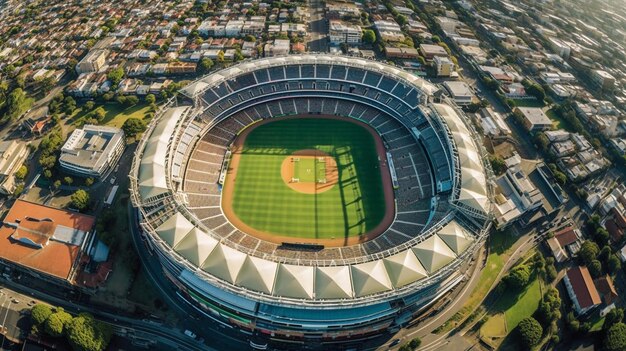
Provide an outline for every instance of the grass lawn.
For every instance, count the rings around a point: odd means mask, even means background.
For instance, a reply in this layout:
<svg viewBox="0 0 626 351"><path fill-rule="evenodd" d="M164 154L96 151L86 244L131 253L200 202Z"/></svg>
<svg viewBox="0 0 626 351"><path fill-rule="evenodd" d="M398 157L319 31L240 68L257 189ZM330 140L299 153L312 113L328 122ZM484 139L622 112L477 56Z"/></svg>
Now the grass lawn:
<svg viewBox="0 0 626 351"><path fill-rule="evenodd" d="M546 111L546 115L553 121L553 124L556 129L564 129L570 132L575 132L575 131L571 125L571 124L561 118L554 110L555 109L548 109L550 110Z"/></svg>
<svg viewBox="0 0 626 351"><path fill-rule="evenodd" d="M149 110L149 106L142 102L134 106L129 107L113 102L111 103L106 103L101 106L105 109L106 113L104 118L100 124L103 125L120 128L126 120L133 117L136 118L143 119L145 115ZM93 116L93 111L86 112L81 108L76 110L74 114L72 115L70 124L80 126L83 121Z"/></svg>
<svg viewBox="0 0 626 351"><path fill-rule="evenodd" d="M534 278L524 290L520 293L511 289L507 289L505 293L500 297L494 306L494 310L504 311L508 332L512 331L518 325L520 321L528 317L532 316L537 309L542 296L541 281L535 276Z"/></svg>
<svg viewBox="0 0 626 351"><path fill-rule="evenodd" d="M544 107L545 103L534 98L530 99L513 99L514 103L515 101L515 106L522 107Z"/></svg>
<svg viewBox="0 0 626 351"><path fill-rule="evenodd" d="M501 312L490 317L483 325L480 330L481 336L489 338L500 338L506 336L507 332L506 327L505 317Z"/></svg>
<svg viewBox="0 0 626 351"><path fill-rule="evenodd" d="M377 226L385 215L384 193L374 139L368 130L351 122L331 119L300 118L279 120L256 127L246 138L239 165L233 196L233 210L242 221L256 229L285 236L307 238L339 238L363 234ZM339 182L323 193L309 194L294 191L281 178L281 166L284 159L298 150L317 149L335 158L339 171ZM310 169L315 170L315 165L309 165Z"/></svg>

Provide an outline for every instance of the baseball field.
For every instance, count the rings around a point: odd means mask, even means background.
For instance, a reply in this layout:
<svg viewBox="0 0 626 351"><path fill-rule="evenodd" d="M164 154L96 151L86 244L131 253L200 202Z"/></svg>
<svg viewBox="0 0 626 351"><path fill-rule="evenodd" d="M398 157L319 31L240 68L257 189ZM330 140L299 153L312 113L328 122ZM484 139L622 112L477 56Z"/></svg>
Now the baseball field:
<svg viewBox="0 0 626 351"><path fill-rule="evenodd" d="M222 208L231 222L252 235L261 234L267 240L269 235L279 238L271 241L311 242L343 240L349 238L355 239L379 227L393 205L393 193L390 206L387 202L390 194L385 194L386 168L384 150L375 132L350 120L328 117L302 118L304 117L274 119L251 126L240 134L232 147L233 154L224 186L222 197Z"/></svg>

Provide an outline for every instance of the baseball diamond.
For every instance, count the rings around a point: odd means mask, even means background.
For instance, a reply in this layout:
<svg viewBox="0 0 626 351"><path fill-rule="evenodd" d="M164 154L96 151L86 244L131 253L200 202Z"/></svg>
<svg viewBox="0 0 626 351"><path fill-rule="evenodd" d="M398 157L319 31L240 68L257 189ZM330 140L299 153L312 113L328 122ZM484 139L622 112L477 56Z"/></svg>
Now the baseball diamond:
<svg viewBox="0 0 626 351"><path fill-rule="evenodd" d="M379 151L383 150L379 136L365 125L347 119L315 116L311 117L286 117L252 125L239 136L231 148L232 156L222 196L222 207L228 219L238 227L242 224L250 235L262 235L264 239L276 242L292 241L305 242L317 242L309 239L327 239L319 242L328 245L345 245L347 238L362 235L375 230L370 236L380 234L388 227L393 217L394 205L389 173L385 166L385 154L377 152L377 142L381 146ZM293 173L289 181L311 188L311 192L300 192L287 185L281 173L281 167L286 158ZM339 177L334 186L326 181L326 158L335 159ZM313 150L313 155L302 155L302 150ZM385 215L388 219L386 225L380 226ZM389 201L385 202L385 190Z"/></svg>

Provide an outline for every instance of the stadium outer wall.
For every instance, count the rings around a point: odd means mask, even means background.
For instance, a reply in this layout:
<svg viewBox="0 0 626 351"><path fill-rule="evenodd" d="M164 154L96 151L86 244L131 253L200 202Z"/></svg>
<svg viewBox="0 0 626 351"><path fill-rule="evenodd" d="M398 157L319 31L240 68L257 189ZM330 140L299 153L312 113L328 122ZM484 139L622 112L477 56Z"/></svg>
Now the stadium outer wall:
<svg viewBox="0 0 626 351"><path fill-rule="evenodd" d="M463 167L467 162L454 152L449 153L454 180L453 185L437 192L436 199L447 199L451 210L440 220L416 235L416 239L406 245L421 245L438 235L446 223L458 220L468 228L474 228L471 244L442 267L428 272L428 277L411 284L373 293L358 292L352 287L352 298L323 300L283 297L263 294L240 287L214 272L207 273L188 257L184 257L176 242L180 226L171 231L167 231L165 218L172 218L189 223L198 223L184 206L185 200L173 173L174 154L180 144L180 133L197 117L204 119L213 104L205 105L192 90L198 88L195 82L186 92L195 107L178 113L169 130L164 121L179 102L172 100L161 109L138 146L131 176L131 200L137 211L146 247L158 257L166 277L178 287L181 296L208 319L227 327L239 330L250 339L252 345L258 348L270 347L289 349L305 347L315 349L343 349L356 347L366 340L405 325L425 308L462 281L464 273L472 256L481 245L490 227L490 214L486 206L484 215L475 207L476 199L466 200ZM429 105L429 118L422 116L421 120L440 119L438 129L442 139L447 138L448 146L453 152L462 140L457 138L459 127L464 135L473 136L473 131L453 120L440 116L448 112ZM342 66L342 60L308 55L301 62L311 59L321 64ZM400 74L397 70L373 61L357 69L368 71L367 65L375 65L392 77ZM433 91L423 94L414 110L416 114L423 113L423 105L427 104ZM386 261L399 256L397 248L380 253ZM147 166L156 154L163 167ZM489 166L483 159L481 163L487 179L491 176ZM308 91L308 97L327 96L324 92ZM415 90L420 83L422 89L429 90L425 82L412 83ZM367 265L368 261L350 267L354 275L359 265ZM260 61L257 70L268 69ZM403 119L402 123L408 130L412 126ZM404 75L397 80L407 83ZM210 130L210 123L201 134ZM265 64L285 64L281 61ZM215 248L209 256L217 255ZM345 67L356 67L351 63ZM223 264L228 268L230 261Z"/></svg>

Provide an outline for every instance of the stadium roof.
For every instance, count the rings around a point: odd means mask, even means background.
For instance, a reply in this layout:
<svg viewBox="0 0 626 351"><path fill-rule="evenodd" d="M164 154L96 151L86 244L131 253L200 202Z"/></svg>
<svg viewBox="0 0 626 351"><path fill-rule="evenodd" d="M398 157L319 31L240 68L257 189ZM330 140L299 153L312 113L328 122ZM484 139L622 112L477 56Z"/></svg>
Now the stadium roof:
<svg viewBox="0 0 626 351"><path fill-rule="evenodd" d="M81 258L88 235L95 223L94 217L65 210L57 209L17 199L7 214L0 229L0 257L4 260L71 282L74 264Z"/></svg>
<svg viewBox="0 0 626 351"><path fill-rule="evenodd" d="M471 132L452 107L444 104L432 104L436 110L443 118L451 132L455 143L458 149L461 172L461 189L458 201L463 204L486 214L489 210L490 202L488 195L487 183L485 175L485 170L481 160L479 149L471 137Z"/></svg>
<svg viewBox="0 0 626 351"><path fill-rule="evenodd" d="M166 180L166 172L165 165L169 142L169 140L174 133L175 127L178 121L187 107L175 107L167 110L150 135L145 147L141 161L138 179L140 196L145 199L159 195L168 191Z"/></svg>

